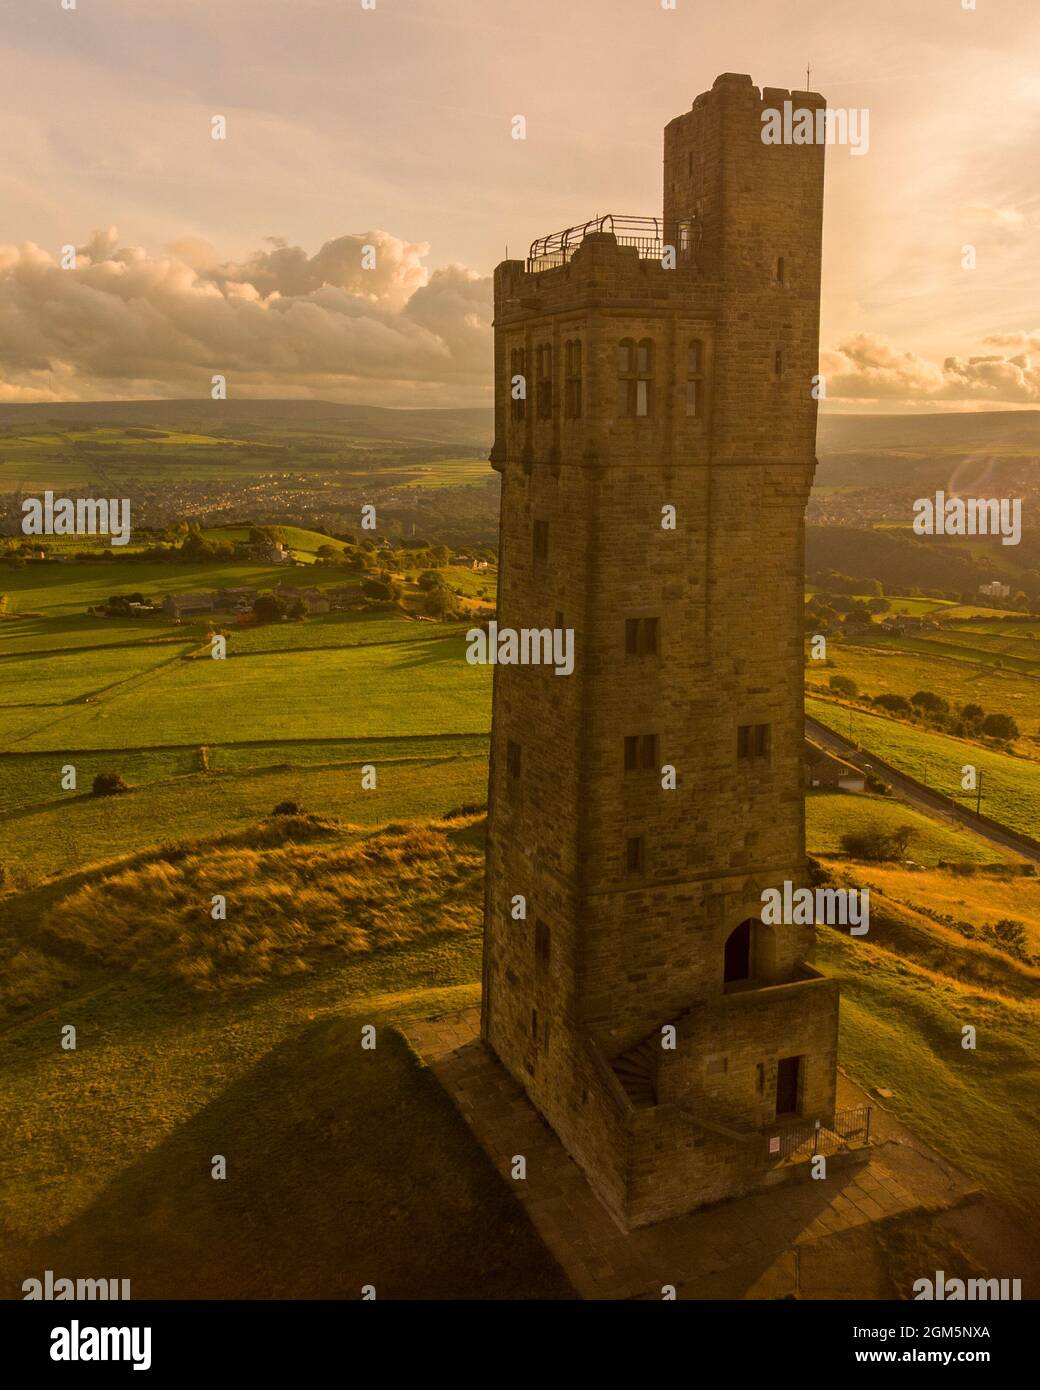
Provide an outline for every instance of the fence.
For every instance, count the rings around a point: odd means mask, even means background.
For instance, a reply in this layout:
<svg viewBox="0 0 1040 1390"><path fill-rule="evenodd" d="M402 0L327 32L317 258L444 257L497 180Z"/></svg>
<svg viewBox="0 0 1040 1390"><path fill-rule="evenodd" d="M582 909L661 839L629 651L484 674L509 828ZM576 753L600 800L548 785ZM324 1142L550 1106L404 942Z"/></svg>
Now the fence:
<svg viewBox="0 0 1040 1390"><path fill-rule="evenodd" d="M832 1124L825 1125L818 1121L787 1126L769 1139L769 1158L774 1161L798 1157L805 1158L820 1154L831 1154L845 1150L864 1147L870 1143L872 1106L836 1110Z"/></svg>

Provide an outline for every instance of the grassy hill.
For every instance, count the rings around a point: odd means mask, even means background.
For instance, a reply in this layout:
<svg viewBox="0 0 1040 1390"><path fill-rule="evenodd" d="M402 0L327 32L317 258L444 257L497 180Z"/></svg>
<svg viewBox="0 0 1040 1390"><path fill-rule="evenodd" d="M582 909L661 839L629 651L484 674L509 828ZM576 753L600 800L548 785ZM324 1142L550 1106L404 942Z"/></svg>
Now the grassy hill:
<svg viewBox="0 0 1040 1390"><path fill-rule="evenodd" d="M450 1102L393 1030L405 1020L463 1007L478 998L482 863L481 820L462 817L371 832L320 818L275 817L242 832L126 859L10 894L4 902L0 1052L5 1071L0 1121L12 1141L0 1153L0 1288L13 1297L27 1271L114 1269L131 1279L134 1297L358 1297L362 1284L375 1284L379 1297L565 1297L570 1292L498 1173L492 1170ZM877 870L870 936L856 940L829 929L819 930L818 961L843 984L842 1061L856 1080L896 1091L890 1104L930 1142L1022 1215L1038 1210L1040 1185L1033 1159L1040 1132L1034 1106L1040 975L901 906L898 870ZM963 880L969 914L989 900L990 882ZM977 1052L959 1047L964 1021L980 1030ZM227 896L227 921L208 915L213 890ZM69 1022L77 1028L77 1050L61 1052L60 1029ZM376 1027L376 1051L361 1049L362 1026ZM227 1160L227 1180L210 1177L214 1154ZM834 864L837 874L862 875L860 866ZM902 873L911 894L922 878Z"/></svg>
<svg viewBox="0 0 1040 1390"><path fill-rule="evenodd" d="M473 1003L479 974L480 833L472 818L369 836L326 822L278 818L248 836L192 844L188 853L126 861L7 899L4 981L41 982L48 964L61 1000L3 997L8 1019L0 1034L5 1076L0 1121L11 1141L0 1152L0 1291L15 1298L29 1272L119 1270L136 1298L285 1297L359 1298L366 1283L384 1298L569 1297L568 1285L442 1090L394 1031L396 1023ZM197 911L196 872L234 878L226 924ZM220 1009L214 1003L205 959L220 960ZM320 864L330 875L324 907L314 895L313 872ZM61 1023L77 1026L76 1051L58 1049ZM376 1050L361 1049L362 1025L375 1025ZM210 1177L215 1153L227 1159L226 1181ZM139 934L161 897L163 918ZM407 884L399 897L385 871ZM294 864L291 898L285 875Z"/></svg>

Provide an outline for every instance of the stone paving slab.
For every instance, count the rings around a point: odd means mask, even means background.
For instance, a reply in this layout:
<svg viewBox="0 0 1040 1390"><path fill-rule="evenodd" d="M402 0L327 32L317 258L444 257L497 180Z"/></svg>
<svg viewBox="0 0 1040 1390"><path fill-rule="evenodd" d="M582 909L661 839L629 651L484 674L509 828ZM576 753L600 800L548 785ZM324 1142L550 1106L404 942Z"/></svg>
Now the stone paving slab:
<svg viewBox="0 0 1040 1390"><path fill-rule="evenodd" d="M674 1285L679 1298L870 1297L880 1278L870 1228L879 1221L922 1208L938 1211L958 1205L976 1192L969 1179L935 1153L845 1077L839 1076L839 1106L874 1104L873 1133L877 1139L869 1164L834 1170L825 1181L791 1183L626 1233L608 1212L546 1122L479 1037L478 1008L407 1025L402 1033L444 1086L494 1165L509 1181L545 1243L581 1296L588 1299L661 1298L663 1286ZM519 1153L526 1157L526 1180L511 1179L512 1158Z"/></svg>

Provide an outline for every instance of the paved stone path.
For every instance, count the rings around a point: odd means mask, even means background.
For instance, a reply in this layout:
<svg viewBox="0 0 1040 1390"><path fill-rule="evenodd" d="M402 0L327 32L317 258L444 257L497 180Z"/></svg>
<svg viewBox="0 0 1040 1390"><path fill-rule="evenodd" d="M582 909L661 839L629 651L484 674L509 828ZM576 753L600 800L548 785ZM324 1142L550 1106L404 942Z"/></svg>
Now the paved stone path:
<svg viewBox="0 0 1040 1390"><path fill-rule="evenodd" d="M941 1210L964 1200L975 1191L964 1175L944 1161L849 1080L839 1075L838 1106L874 1105L872 1132L879 1140L868 1165L832 1171L826 1180L792 1183L628 1233L621 1230L519 1086L479 1039L479 1012L476 1008L406 1026L404 1035L448 1091L494 1165L512 1185L544 1241L583 1299L661 1298L663 1286L673 1285L679 1298L877 1297L885 1282L870 1228L880 1220L922 1208ZM511 1179L511 1159L518 1153L527 1157L527 1179Z"/></svg>

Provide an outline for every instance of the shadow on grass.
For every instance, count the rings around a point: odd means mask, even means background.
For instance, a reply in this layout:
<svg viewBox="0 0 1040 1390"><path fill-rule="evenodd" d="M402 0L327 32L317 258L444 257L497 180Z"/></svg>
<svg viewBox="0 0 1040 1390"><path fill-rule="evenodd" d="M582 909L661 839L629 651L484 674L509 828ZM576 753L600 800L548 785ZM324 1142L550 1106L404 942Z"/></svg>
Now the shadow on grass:
<svg viewBox="0 0 1040 1390"><path fill-rule="evenodd" d="M107 1186L94 1203L58 1234L17 1251L18 1281L49 1268L71 1277L129 1277L133 1298L302 1298L359 1299L363 1285L375 1285L379 1299L569 1298L571 1288L500 1176L495 1172L437 1081L390 1026L379 1026L376 1050L361 1050L362 1017L318 1021L271 1051L260 1064ZM213 1156L226 1157L227 1179L212 1179Z"/></svg>

